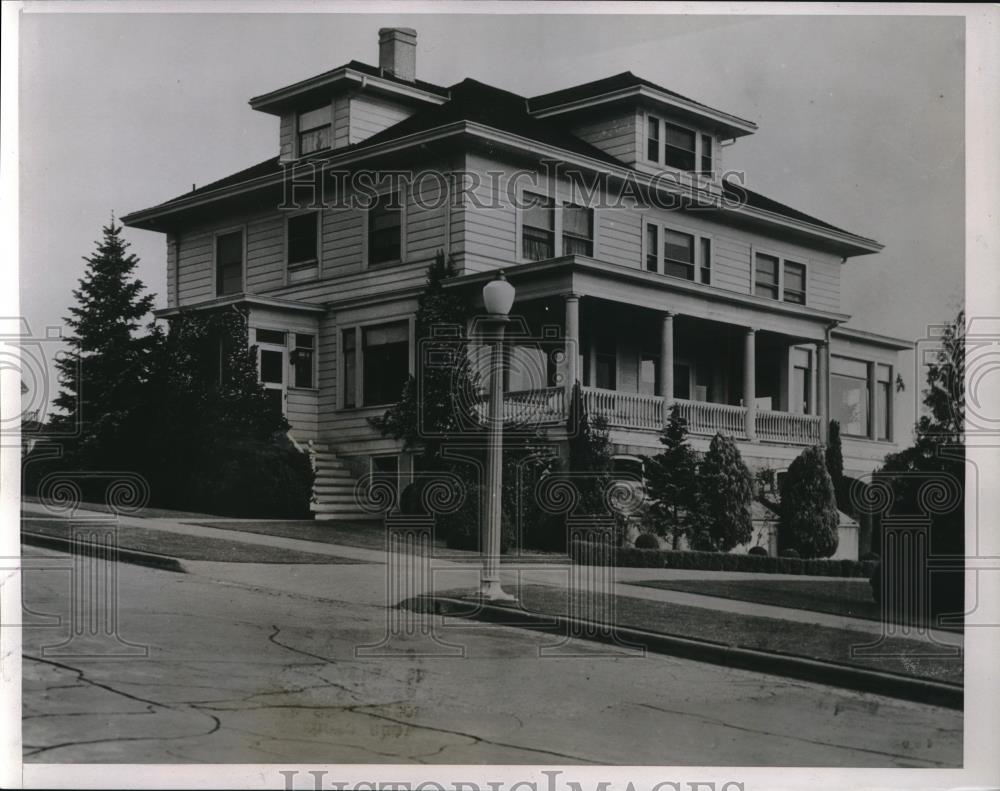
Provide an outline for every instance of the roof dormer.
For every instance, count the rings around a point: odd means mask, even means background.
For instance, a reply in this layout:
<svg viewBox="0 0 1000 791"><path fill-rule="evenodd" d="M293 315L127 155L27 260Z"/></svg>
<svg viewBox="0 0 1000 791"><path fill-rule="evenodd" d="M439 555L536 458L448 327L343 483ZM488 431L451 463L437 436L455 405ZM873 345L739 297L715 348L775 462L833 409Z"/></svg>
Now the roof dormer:
<svg viewBox="0 0 1000 791"><path fill-rule="evenodd" d="M416 32L409 28L384 28L379 31L379 67L353 61L327 72L253 98L249 101L251 108L280 117L279 148L281 160L290 160L356 144L405 119L421 108L443 104L448 98L448 89L416 79Z"/></svg>

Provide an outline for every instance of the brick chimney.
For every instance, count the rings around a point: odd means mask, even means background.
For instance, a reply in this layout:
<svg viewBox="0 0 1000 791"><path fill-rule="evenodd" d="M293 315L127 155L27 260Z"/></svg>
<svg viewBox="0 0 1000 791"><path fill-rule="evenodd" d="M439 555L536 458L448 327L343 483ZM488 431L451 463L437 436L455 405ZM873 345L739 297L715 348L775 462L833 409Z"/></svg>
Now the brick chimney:
<svg viewBox="0 0 1000 791"><path fill-rule="evenodd" d="M407 81L413 82L415 78L416 42L417 34L415 30L410 28L381 28L379 32L379 67L385 73Z"/></svg>

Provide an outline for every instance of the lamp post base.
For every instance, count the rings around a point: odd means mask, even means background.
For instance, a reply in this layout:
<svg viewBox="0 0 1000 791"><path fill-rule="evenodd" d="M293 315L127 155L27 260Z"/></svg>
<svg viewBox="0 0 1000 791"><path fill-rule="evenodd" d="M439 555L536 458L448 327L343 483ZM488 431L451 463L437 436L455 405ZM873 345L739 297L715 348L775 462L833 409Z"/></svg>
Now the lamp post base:
<svg viewBox="0 0 1000 791"><path fill-rule="evenodd" d="M481 599L488 601L516 602L517 598L503 590L499 580L491 580L483 579L480 583L480 589L479 594Z"/></svg>

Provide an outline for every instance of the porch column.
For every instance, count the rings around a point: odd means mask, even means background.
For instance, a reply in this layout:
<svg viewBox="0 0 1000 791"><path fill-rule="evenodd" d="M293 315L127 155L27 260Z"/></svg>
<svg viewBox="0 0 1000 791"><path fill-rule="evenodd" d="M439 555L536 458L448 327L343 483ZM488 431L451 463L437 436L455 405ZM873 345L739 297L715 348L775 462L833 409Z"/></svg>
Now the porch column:
<svg viewBox="0 0 1000 791"><path fill-rule="evenodd" d="M569 408L573 387L579 377L578 370L578 356L580 351L579 296L571 293L564 296L565 310L564 351L565 355L564 368L566 395L566 408Z"/></svg>
<svg viewBox="0 0 1000 791"><path fill-rule="evenodd" d="M817 404L820 421L820 443L827 444L830 417L829 412L829 345L827 341L821 341L816 343L817 351Z"/></svg>
<svg viewBox="0 0 1000 791"><path fill-rule="evenodd" d="M660 371L661 393L664 408L663 423L666 424L669 414L670 407L674 396L674 347L673 314L669 312L664 312L661 318L661 338Z"/></svg>
<svg viewBox="0 0 1000 791"><path fill-rule="evenodd" d="M756 441L756 427L755 422L756 416L755 373L755 328L746 328L745 337L744 352L743 389L743 399L745 410L745 432L749 441Z"/></svg>

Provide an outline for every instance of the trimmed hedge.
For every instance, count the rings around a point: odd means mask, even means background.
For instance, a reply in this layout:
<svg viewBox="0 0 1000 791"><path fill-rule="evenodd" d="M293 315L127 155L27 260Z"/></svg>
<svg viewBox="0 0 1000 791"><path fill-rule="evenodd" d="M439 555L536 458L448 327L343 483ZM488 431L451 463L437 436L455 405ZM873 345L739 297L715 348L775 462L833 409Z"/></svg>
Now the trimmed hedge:
<svg viewBox="0 0 1000 791"><path fill-rule="evenodd" d="M775 557L753 554L742 554L662 549L640 549L629 547L620 547L609 550L607 559L608 564L621 567L687 569L695 570L731 571L757 573L869 578L878 561L864 561L820 559L805 560L791 557ZM585 547L585 542L576 541L570 543L569 554L575 562L593 563L598 554L592 544Z"/></svg>

